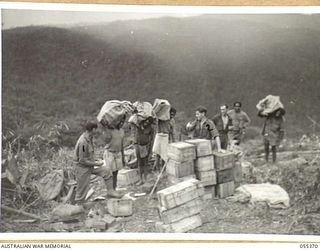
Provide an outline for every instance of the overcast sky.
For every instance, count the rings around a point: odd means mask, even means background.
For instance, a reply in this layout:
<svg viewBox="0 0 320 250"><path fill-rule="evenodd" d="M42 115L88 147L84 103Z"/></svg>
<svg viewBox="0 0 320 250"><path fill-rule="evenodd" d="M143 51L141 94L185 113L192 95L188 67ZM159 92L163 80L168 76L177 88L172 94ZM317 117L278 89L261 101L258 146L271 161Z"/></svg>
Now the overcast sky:
<svg viewBox="0 0 320 250"><path fill-rule="evenodd" d="M2 28L7 29L17 27L35 25L53 25L51 26L74 25L88 23L109 22L119 20L132 20L163 17L163 16L184 17L199 15L206 13L224 14L228 13L245 14L240 18L262 20L262 16L251 15L253 14L264 13L271 14L275 13L286 14L302 13L306 14L315 13L320 13L320 7L301 7L297 8L265 7L248 7L244 8L238 7L231 8L225 7L217 7L213 8L202 6L145 6L107 5L77 5L67 4L63 5L41 4L17 4L12 6L6 7L0 3L2 10Z"/></svg>
<svg viewBox="0 0 320 250"><path fill-rule="evenodd" d="M157 13L126 13L94 12L72 11L57 11L35 10L3 10L2 15L2 27L5 29L24 26L35 25L73 25L87 23L108 22L118 20L132 20L150 18L155 18L163 16L173 16L180 17L189 16L193 14L179 14Z"/></svg>

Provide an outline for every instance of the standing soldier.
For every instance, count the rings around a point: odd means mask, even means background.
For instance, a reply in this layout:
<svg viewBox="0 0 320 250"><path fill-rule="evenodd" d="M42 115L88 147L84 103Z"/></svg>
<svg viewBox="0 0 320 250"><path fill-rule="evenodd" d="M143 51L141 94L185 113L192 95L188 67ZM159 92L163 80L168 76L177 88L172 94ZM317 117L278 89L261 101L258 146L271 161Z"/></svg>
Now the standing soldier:
<svg viewBox="0 0 320 250"><path fill-rule="evenodd" d="M141 121L137 124L132 123L131 127L132 127L133 132L134 136L134 143L136 151L137 160L139 172L140 172L140 181L137 185L142 184L146 182L148 171L148 160L151 153L153 138L154 132L152 127L153 119L152 117L148 117L148 118L142 121Z"/></svg>
<svg viewBox="0 0 320 250"><path fill-rule="evenodd" d="M221 148L223 149L227 149L229 143L228 142L228 134L229 132L232 128L232 120L230 116L227 113L228 106L225 104L221 106L220 107L220 113L216 115L213 119L213 121L219 133L219 135L221 143Z"/></svg>
<svg viewBox="0 0 320 250"><path fill-rule="evenodd" d="M153 150L156 155L155 156L155 160L153 169L160 169L160 165L163 165L162 163L160 164L160 162L168 160L166 158L166 152L168 144L169 143L175 142L174 131L175 122L174 118L176 114L176 109L170 107L169 114L170 119L168 120L162 120L158 119L157 122L157 132L156 136L158 140L155 140L154 147L153 145Z"/></svg>
<svg viewBox="0 0 320 250"><path fill-rule="evenodd" d="M249 125L251 121L247 114L243 111L241 110L242 104L242 103L238 101L234 103L234 109L230 110L227 114L231 117L233 124L233 131L232 129L231 135L232 143L239 145L243 139L244 133L245 135L245 130Z"/></svg>
<svg viewBox="0 0 320 250"><path fill-rule="evenodd" d="M272 157L273 163L277 162L276 161L276 156L277 148L279 145L284 136L284 126L283 128L285 110L282 108L280 108L273 112L268 114L264 114L262 109L259 111L258 116L264 118L265 118L264 125L263 124L262 134L264 138L265 157L266 161L267 163L269 159L269 150L271 145Z"/></svg>
<svg viewBox="0 0 320 250"><path fill-rule="evenodd" d="M125 116L123 116L121 121L120 121L118 125L115 126L115 128L107 128L105 131L105 136L106 144L104 154L103 156L106 166L110 167L111 171L112 171L113 183L113 189L116 190L117 185L117 181L118 171L122 169L125 164L124 155L124 138L125 134L123 128L122 128L125 120Z"/></svg>
<svg viewBox="0 0 320 250"><path fill-rule="evenodd" d="M187 124L186 128L188 132L193 132L193 138L206 139L211 140L216 142L217 149L220 153L221 149L221 144L219 134L212 120L211 120L206 117L207 113L207 109L201 106L196 109L195 117L196 115L196 120Z"/></svg>
<svg viewBox="0 0 320 250"><path fill-rule="evenodd" d="M89 189L90 179L91 174L97 175L103 177L108 191L108 195L114 197L120 197L120 195L115 192L113 186L113 182L111 170L105 166L103 166L103 161L95 161L94 156L94 150L93 139L95 131L98 127L96 123L88 122L85 127L86 131L81 135L76 144L75 149L75 157L76 167L75 171L77 183L75 202L82 203L84 202Z"/></svg>

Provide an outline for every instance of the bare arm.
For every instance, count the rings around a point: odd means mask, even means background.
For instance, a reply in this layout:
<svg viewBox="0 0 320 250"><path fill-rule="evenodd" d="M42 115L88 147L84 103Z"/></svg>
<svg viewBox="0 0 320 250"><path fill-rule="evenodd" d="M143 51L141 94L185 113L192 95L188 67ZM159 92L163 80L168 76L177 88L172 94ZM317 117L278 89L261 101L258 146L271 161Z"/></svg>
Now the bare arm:
<svg viewBox="0 0 320 250"><path fill-rule="evenodd" d="M211 138L215 140L217 147L218 152L221 152L221 143L218 130L217 129L213 122L210 121L207 125L207 127L211 135Z"/></svg>
<svg viewBox="0 0 320 250"><path fill-rule="evenodd" d="M218 136L214 138L216 139L215 140L217 147L218 152L222 151L221 150L221 144L220 137Z"/></svg>
<svg viewBox="0 0 320 250"><path fill-rule="evenodd" d="M154 134L154 130L151 125L151 130L149 139L150 143L149 147L148 148L148 157L150 157L152 151L152 147L154 142L155 132Z"/></svg>
<svg viewBox="0 0 320 250"><path fill-rule="evenodd" d="M244 125L243 123L244 128L248 127L250 125L251 121L251 120L248 115L244 112L243 114L244 116Z"/></svg>

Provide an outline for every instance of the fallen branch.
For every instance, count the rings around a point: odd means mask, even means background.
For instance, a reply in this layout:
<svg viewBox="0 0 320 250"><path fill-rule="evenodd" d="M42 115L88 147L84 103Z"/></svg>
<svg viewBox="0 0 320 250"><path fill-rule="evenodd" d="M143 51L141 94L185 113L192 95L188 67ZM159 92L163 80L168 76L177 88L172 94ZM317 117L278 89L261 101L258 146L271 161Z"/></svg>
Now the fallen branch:
<svg viewBox="0 0 320 250"><path fill-rule="evenodd" d="M45 220L45 219L36 215L20 210L15 209L4 205L1 205L1 209L8 212L11 212L22 215L38 220Z"/></svg>
<svg viewBox="0 0 320 250"><path fill-rule="evenodd" d="M20 209L21 211L24 207L25 208L26 205L30 198L34 193L34 191L30 192L30 193L27 198L24 202Z"/></svg>
<svg viewBox="0 0 320 250"><path fill-rule="evenodd" d="M32 202L28 204L24 204L26 205L22 208L26 208L32 206L40 200L40 197L39 197Z"/></svg>
<svg viewBox="0 0 320 250"><path fill-rule="evenodd" d="M61 198L62 203L64 204L68 202L68 200L69 202L73 194L75 188L74 184L73 186L71 186L69 190L67 195L66 196Z"/></svg>

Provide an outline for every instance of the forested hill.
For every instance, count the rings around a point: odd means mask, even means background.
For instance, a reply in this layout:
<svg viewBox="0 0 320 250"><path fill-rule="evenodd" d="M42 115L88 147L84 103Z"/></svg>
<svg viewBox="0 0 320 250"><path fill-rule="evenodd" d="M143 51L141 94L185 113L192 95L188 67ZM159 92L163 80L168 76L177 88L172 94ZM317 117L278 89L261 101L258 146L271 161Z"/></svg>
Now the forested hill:
<svg viewBox="0 0 320 250"><path fill-rule="evenodd" d="M302 129L310 124L304 116L309 115L319 121L320 89L320 20L318 16L295 15L287 16L281 21L279 15L275 18L264 16L260 19L255 18L216 16L204 15L204 16L184 18L164 18L134 21L123 21L100 25L79 26L74 28L25 27L3 31L3 81L2 85L3 97L3 122L5 126L12 127L18 113L30 123L49 116L58 119L94 114L107 99L126 99L134 101L138 98L149 101L159 98L167 98L179 110L191 116L195 107L201 103L209 108L209 116L216 114L220 103L231 103L236 100L243 101L244 109L254 118L253 123L258 125L255 104L267 94L280 95L287 110L287 122Z"/></svg>

